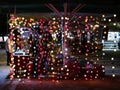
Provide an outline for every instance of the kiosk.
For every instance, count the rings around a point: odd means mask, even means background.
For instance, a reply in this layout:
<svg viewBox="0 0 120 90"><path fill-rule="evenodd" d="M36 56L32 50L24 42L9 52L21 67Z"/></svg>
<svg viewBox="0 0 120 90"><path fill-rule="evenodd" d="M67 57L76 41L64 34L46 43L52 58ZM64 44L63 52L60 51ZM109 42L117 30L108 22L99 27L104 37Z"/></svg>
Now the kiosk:
<svg viewBox="0 0 120 90"><path fill-rule="evenodd" d="M12 35L14 35L14 41L13 39L14 43L14 51L11 56L11 68L12 66L11 70L14 76L14 77L21 78L27 78L25 77L30 78L31 76L31 66L32 60L31 62L32 52L31 50L32 46L32 29L30 28L24 27L20 27L22 28L16 29L12 32Z"/></svg>

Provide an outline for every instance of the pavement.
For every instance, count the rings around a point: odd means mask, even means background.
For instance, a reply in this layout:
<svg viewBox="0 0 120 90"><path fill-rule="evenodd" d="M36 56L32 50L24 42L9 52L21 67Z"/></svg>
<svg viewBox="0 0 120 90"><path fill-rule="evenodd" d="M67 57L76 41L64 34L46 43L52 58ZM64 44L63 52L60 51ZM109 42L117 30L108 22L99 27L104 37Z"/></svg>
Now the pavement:
<svg viewBox="0 0 120 90"><path fill-rule="evenodd" d="M44 79L39 80L35 79L22 79L24 80L15 79L11 80L5 79L4 83L0 83L0 90L120 90L120 79L107 78L100 80L99 79L91 80L89 80L85 81L87 80L60 80Z"/></svg>

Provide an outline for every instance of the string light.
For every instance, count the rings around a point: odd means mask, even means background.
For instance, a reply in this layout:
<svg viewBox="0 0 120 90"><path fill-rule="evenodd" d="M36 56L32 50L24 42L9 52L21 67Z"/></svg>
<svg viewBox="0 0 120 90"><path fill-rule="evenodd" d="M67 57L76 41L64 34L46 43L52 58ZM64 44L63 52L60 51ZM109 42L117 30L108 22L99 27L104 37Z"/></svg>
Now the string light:
<svg viewBox="0 0 120 90"><path fill-rule="evenodd" d="M16 76L19 78L23 77L27 77L29 80L31 77L31 70L33 73L33 77L36 78L40 79L41 74L42 75L49 74L59 75L58 79L59 78L67 79L69 78L71 74L71 70L75 73L77 74L75 75L73 75L73 80L75 80L79 77L80 77L81 70L81 66L77 66L77 62L78 64L79 60L74 60L73 66L74 67L70 69L69 65L67 65L70 58L69 55L76 56L79 54L80 55L85 55L84 60L85 61L89 60L88 56L96 50L93 50L98 48L94 48L94 42L98 40L98 36L99 36L97 28L100 28L100 26L93 21L97 21L99 23L97 18L93 16L86 16L84 17L80 16L76 16L74 20L68 21L71 20L67 17L63 17L59 18L53 17L51 21L49 23L48 21L44 19L40 19L36 24L34 20L35 19L30 18L30 20L26 20L24 17L20 18L21 17L13 19L15 22L11 22L15 24L10 24L10 27L14 27L15 30L17 26L18 30L21 26L19 24L27 28L26 26L34 28L36 30L32 30L31 34L29 35L33 36L33 38L29 37L27 38L30 45L29 44L30 49L25 50L28 51L30 56L29 58L28 58L24 56L21 58L20 56L16 58L18 59L18 60L13 59L13 63L15 63L16 67L20 66L21 68L19 69L22 70L22 66L25 69L23 75L21 71L20 75ZM85 79L86 80L95 78L99 77L99 72L97 69L95 73L94 70L89 71L89 69L83 76ZM73 38L69 40L68 39L69 32L71 32L71 36L72 34L74 38ZM92 33L96 33L94 39L91 39ZM20 41L20 37L19 36L14 40ZM30 64L31 59L30 57L34 57L32 62L34 63ZM28 65L28 67L27 70L25 65L29 63L31 66ZM83 26L82 21L85 23L85 27ZM38 25L39 23L39 27L37 27L34 25ZM64 66L63 63L65 61L66 64ZM65 76L61 76L63 72ZM62 34L62 29L64 29L64 31ZM89 67L90 62L87 64ZM21 64L22 60L24 64ZM95 76L92 76L92 74L95 74ZM63 43L62 41L61 37L62 39L63 37ZM16 49L20 49L20 47L19 47ZM79 55L79 59L81 59L81 58ZM61 22L64 20L64 23ZM13 36L15 37L15 33ZM63 66L62 68L59 66ZM18 22L17 23L16 21L20 21ZM103 27L106 28L106 26ZM25 36L22 37L25 38ZM32 70L33 67L33 72ZM17 64L16 63L17 60Z"/></svg>

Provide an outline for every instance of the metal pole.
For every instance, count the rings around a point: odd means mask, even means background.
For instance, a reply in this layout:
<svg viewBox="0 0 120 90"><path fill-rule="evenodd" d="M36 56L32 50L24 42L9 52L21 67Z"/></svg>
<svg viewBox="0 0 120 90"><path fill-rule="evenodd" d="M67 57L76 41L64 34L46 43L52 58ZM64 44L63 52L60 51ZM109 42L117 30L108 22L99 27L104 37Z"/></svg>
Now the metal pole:
<svg viewBox="0 0 120 90"><path fill-rule="evenodd" d="M61 22L62 26L61 24L62 34L62 48L63 60L63 65L65 65L65 59L64 46L64 17L61 17Z"/></svg>

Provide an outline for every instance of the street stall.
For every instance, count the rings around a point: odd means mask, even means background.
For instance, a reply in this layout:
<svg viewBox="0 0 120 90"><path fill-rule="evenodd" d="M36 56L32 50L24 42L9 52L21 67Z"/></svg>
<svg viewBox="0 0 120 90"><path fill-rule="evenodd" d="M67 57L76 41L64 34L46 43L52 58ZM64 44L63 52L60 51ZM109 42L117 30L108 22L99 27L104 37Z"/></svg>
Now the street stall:
<svg viewBox="0 0 120 90"><path fill-rule="evenodd" d="M83 71L83 68L79 61L82 60L87 62L89 60L93 60L93 58L90 58L90 55L93 55L95 51L97 51L94 46L95 41L99 40L98 39L98 33L97 28L99 28L100 27L96 26L95 19L92 18L94 17L89 17L87 16L82 18L81 16L77 16L73 18L76 19L70 21L68 17L60 17L62 18L57 17L53 17L53 18L49 20L43 19L43 18L38 21L34 21L34 19L30 18L30 20L26 20L25 18L21 17L16 18L12 18L10 25L10 29L11 29L10 33L13 37L13 52L11 55L11 65L10 63L11 69L11 78L20 78L18 79L25 78L29 78L27 79L33 78L37 78L39 79L43 77L51 77L55 79L67 79L71 78L75 80L75 79L80 78L91 78L89 79L99 78L99 74L97 66L93 67L92 69L90 68L85 68ZM100 65L100 72L104 74L104 67L101 67L103 65ZM95 74L88 73L87 74L88 70L89 71ZM85 64L85 65L89 65L89 62ZM94 70L98 71L94 73L93 70ZM71 61L71 57L75 57L72 59ZM95 34L96 32L97 36ZM85 21L83 22L80 21Z"/></svg>

